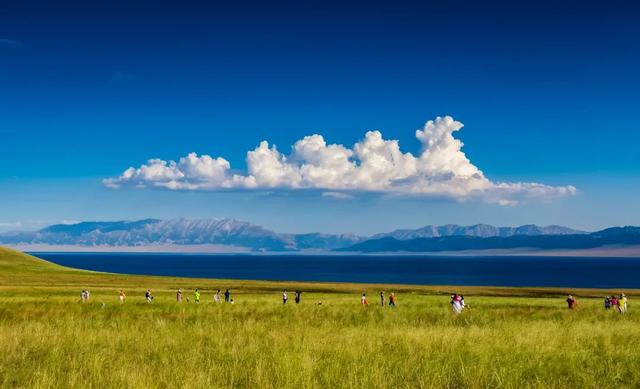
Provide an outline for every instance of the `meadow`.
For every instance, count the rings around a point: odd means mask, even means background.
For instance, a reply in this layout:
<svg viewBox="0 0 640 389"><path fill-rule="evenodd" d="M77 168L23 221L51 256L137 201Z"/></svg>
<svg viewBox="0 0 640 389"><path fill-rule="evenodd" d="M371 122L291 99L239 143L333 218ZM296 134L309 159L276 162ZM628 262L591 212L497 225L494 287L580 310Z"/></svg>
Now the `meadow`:
<svg viewBox="0 0 640 389"><path fill-rule="evenodd" d="M131 276L95 273L63 268L17 252L0 248L0 387L49 388L98 388L113 387L152 388L213 388L224 387L279 388L395 388L431 387L468 388L576 387L601 388L639 387L640 383L640 316L633 307L638 291L626 291L630 298L630 312L625 316L603 309L601 296L621 291L541 289L531 288L493 288L311 283L286 283ZM463 292L470 308L458 316L452 313L448 295L453 291ZM193 288L202 291L202 303L175 303L175 291L179 288L193 301ZM378 295L381 290L398 294L397 308L380 307ZM214 303L212 297L215 290L230 288L236 304ZM578 296L579 304L575 311L568 311L564 300L568 291ZM144 290L151 287L156 299L149 305L144 300ZM80 290L91 289L91 301L80 303ZM302 290L302 302L297 306L293 301L293 289ZM118 302L118 289L124 288L128 296L124 305ZM286 287L291 299L284 307L279 296ZM370 306L360 306L360 293L368 292Z"/></svg>

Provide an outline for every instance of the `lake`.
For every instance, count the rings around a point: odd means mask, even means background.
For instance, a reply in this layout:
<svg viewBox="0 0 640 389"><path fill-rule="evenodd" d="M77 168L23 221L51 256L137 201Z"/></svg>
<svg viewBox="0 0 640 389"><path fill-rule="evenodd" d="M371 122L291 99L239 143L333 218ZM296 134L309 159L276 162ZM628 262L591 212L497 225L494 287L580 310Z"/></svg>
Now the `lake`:
<svg viewBox="0 0 640 389"><path fill-rule="evenodd" d="M39 257L64 266L82 269L115 273L229 279L288 281L308 281L411 284L422 285L528 286L552 287L617 288L640 288L640 258L569 257L464 257L381 255L256 255L125 253L31 253Z"/></svg>

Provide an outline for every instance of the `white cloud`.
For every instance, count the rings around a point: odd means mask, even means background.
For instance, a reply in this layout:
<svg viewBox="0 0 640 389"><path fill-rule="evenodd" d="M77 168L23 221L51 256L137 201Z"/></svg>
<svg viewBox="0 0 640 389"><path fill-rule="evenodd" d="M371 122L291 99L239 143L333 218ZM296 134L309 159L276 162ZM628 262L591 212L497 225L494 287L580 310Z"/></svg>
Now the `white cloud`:
<svg viewBox="0 0 640 389"><path fill-rule="evenodd" d="M225 159L191 153L177 162L152 159L137 168L130 167L117 177L104 180L105 185L115 188L125 185L144 187L150 186L175 190L211 190L233 188L253 189L278 188L285 190L311 189L328 190L332 197L339 197L338 193L369 191L402 195L433 196L443 196L461 200L476 198L505 205L512 205L525 200L536 199L546 200L576 194L574 186L552 186L536 183L510 182L494 182L485 177L484 173L470 162L462 150L463 143L453 135L464 126L447 115L427 122L422 130L416 130L416 137L422 144L420 154L402 153L398 140L385 140L380 131L370 131L351 148L336 144L327 144L324 138L317 134L305 137L294 144L289 155L282 154L275 146L263 141L253 150L247 153L247 174L232 174L229 162Z"/></svg>

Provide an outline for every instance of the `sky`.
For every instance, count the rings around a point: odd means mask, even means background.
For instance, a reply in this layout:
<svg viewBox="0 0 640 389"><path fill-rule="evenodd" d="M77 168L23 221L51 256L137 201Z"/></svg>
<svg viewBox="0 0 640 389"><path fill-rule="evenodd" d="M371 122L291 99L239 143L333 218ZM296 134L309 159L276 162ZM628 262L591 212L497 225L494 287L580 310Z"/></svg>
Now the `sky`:
<svg viewBox="0 0 640 389"><path fill-rule="evenodd" d="M640 159L640 73L640 6L631 2L473 2L234 2L218 5L213 2L59 2L55 4L24 1L5 4L0 8L0 231L30 229L61 222L184 217L193 218L230 217L250 221L281 232L348 232L367 234L433 224L559 224L590 231L614 225L640 225Z"/></svg>

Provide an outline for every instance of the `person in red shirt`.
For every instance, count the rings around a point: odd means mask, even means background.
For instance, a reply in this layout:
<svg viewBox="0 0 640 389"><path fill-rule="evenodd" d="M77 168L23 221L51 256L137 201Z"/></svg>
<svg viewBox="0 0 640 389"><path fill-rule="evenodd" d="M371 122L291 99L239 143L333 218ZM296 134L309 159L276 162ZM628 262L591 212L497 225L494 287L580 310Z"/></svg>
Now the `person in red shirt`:
<svg viewBox="0 0 640 389"><path fill-rule="evenodd" d="M568 308L573 310L576 306L577 304L577 300L571 295L570 294L566 300L567 304L568 304Z"/></svg>

